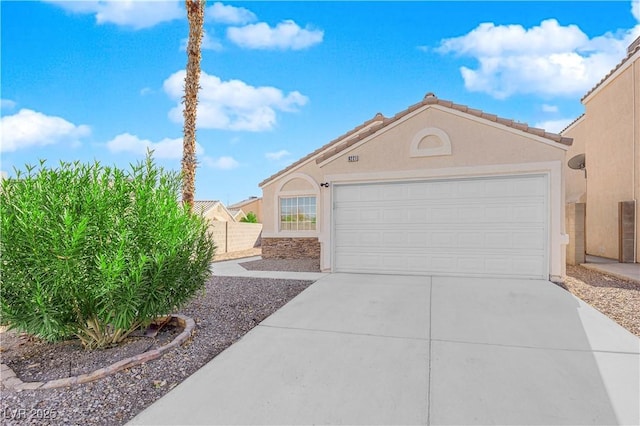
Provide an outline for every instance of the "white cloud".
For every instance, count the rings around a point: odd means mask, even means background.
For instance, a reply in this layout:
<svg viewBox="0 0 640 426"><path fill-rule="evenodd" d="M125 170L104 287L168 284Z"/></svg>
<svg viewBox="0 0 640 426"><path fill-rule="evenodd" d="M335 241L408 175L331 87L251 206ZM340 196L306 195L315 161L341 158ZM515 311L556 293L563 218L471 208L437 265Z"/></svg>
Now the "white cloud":
<svg viewBox="0 0 640 426"><path fill-rule="evenodd" d="M208 22L210 20L214 22L225 24L240 25L255 21L257 19L255 14L247 9L240 7L236 7L216 2L205 10L205 18Z"/></svg>
<svg viewBox="0 0 640 426"><path fill-rule="evenodd" d="M300 27L292 20L286 20L278 24L274 29L264 22L247 25L243 27L231 27L227 29L227 37L233 42L241 47L253 49L277 49L284 50L289 49L296 50L300 50L322 42L324 34L322 30L314 29L308 26L304 29Z"/></svg>
<svg viewBox="0 0 640 426"><path fill-rule="evenodd" d="M203 37L201 41L201 50L205 50L222 51L223 47L221 43L218 39L211 37L207 31L203 31ZM182 38L180 46L180 50L186 51L187 46L188 42L188 38Z"/></svg>
<svg viewBox="0 0 640 426"><path fill-rule="evenodd" d="M554 113L559 111L559 110L558 106L554 105L544 104L541 107L542 111L545 112Z"/></svg>
<svg viewBox="0 0 640 426"><path fill-rule="evenodd" d="M6 110L10 110L14 109L17 104L15 101L8 99L0 99L0 109Z"/></svg>
<svg viewBox="0 0 640 426"><path fill-rule="evenodd" d="M140 90L140 94L141 96L145 96L153 93L153 91L152 89L148 87L144 87L144 88Z"/></svg>
<svg viewBox="0 0 640 426"><path fill-rule="evenodd" d="M572 117L567 119L550 120L539 122L533 125L533 127L540 128L552 133L558 133L569 125L574 119Z"/></svg>
<svg viewBox="0 0 640 426"><path fill-rule="evenodd" d="M286 150L279 150L281 151L273 152L269 152L265 154L265 157L270 160L275 161L280 160L285 157L286 157L292 154Z"/></svg>
<svg viewBox="0 0 640 426"><path fill-rule="evenodd" d="M158 142L153 142L128 133L124 133L117 136L106 144L110 152L117 153L126 152L142 156L146 155L147 150L154 150L154 158L163 159L182 159L183 138L177 138L174 139L166 138ZM200 144L196 144L196 154L201 155L205 152Z"/></svg>
<svg viewBox="0 0 640 426"><path fill-rule="evenodd" d="M496 98L505 98L518 93L529 93L541 95L564 96L582 95L605 75L625 56L627 46L640 32L640 24L632 29L609 33L591 39L576 25L561 26L555 19L549 19L536 26L526 29L520 25L496 25L492 23L483 23L466 35L442 40L437 50L441 53L451 53L476 59L479 65L474 69L464 66L460 69L466 88L471 91L488 93Z"/></svg>
<svg viewBox="0 0 640 426"><path fill-rule="evenodd" d="M10 152L35 146L42 146L64 142L70 143L73 145L78 143L81 138L88 136L91 132L89 126L83 125L76 125L60 117L50 116L28 109L22 109L14 115L4 116L0 119L1 146L0 151L5 152Z"/></svg>
<svg viewBox="0 0 640 426"><path fill-rule="evenodd" d="M631 10L632 14L639 23L640 23L640 0L632 0L631 5Z"/></svg>
<svg viewBox="0 0 640 426"><path fill-rule="evenodd" d="M298 107L305 105L308 101L307 97L296 91L285 94L279 89L267 86L255 87L239 80L222 81L219 77L201 72L197 122L199 128L220 129L239 131L263 131L272 129L276 125L277 111L290 112L296 111ZM169 111L170 120L180 124L183 120L182 98L184 94L184 86L185 70L174 73L163 84L165 92L178 104Z"/></svg>
<svg viewBox="0 0 640 426"><path fill-rule="evenodd" d="M145 156L148 150L152 150L154 158L161 159L178 160L182 158L183 150L183 138L165 138L157 142L139 138L138 136L127 133L122 133L106 143L108 150L113 153L129 153L138 156ZM205 155L205 149L198 143L196 143L196 150L197 160L201 163L209 167L222 170L230 170L239 166L239 163L233 158L229 156L223 156L215 158Z"/></svg>
<svg viewBox="0 0 640 426"><path fill-rule="evenodd" d="M88 14L95 15L97 24L104 24L108 23L131 28L136 30L145 28L149 28L161 23L183 18L185 17L185 13L181 6L182 2L175 0L151 1L129 0L72 1L50 1L55 4L73 13Z"/></svg>
<svg viewBox="0 0 640 426"><path fill-rule="evenodd" d="M238 167L239 163L232 157L228 156L224 156L217 158L207 157L203 158L203 163L208 166L216 169L225 170L230 170Z"/></svg>

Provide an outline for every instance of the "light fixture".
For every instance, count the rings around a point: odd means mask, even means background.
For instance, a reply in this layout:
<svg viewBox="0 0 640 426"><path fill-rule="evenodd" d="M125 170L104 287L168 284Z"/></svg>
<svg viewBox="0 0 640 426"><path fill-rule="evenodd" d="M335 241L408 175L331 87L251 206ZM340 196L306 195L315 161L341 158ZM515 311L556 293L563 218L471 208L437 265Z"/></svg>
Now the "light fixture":
<svg viewBox="0 0 640 426"><path fill-rule="evenodd" d="M321 188L322 187L326 187L327 188L331 185L327 182L323 182L325 183L320 183Z"/></svg>

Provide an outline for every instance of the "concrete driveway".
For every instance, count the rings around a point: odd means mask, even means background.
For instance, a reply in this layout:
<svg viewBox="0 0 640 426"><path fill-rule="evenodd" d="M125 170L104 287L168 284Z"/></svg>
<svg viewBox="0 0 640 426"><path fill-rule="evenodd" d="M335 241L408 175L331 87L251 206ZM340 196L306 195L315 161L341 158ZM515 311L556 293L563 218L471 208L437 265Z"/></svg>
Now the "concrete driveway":
<svg viewBox="0 0 640 426"><path fill-rule="evenodd" d="M550 282L533 280L334 274L322 278L133 420L131 424L551 424L640 424L640 340L598 312Z"/></svg>

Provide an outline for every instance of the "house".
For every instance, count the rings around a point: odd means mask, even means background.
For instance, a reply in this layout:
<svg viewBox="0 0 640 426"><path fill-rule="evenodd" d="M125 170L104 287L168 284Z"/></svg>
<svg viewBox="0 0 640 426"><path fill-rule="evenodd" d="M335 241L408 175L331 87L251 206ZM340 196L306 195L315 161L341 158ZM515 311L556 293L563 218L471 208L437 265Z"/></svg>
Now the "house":
<svg viewBox="0 0 640 426"><path fill-rule="evenodd" d="M235 216L219 201L215 200L198 200L194 201L193 210L195 213L199 214L212 221L232 222L236 222Z"/></svg>
<svg viewBox="0 0 640 426"><path fill-rule="evenodd" d="M622 262L638 262L640 258L640 229L638 225L640 190L640 36L628 47L627 56L615 67L581 99L586 112L560 133L564 136L573 138L574 142L567 154L568 161L565 165L566 183L567 221L572 244L568 247L567 262L572 264L585 262L585 253L618 260Z"/></svg>
<svg viewBox="0 0 640 426"><path fill-rule="evenodd" d="M243 211L242 209L235 209L227 208L228 211L234 219L234 221L239 222L244 218L246 217L246 215Z"/></svg>
<svg viewBox="0 0 640 426"><path fill-rule="evenodd" d="M255 214L258 222L261 223L262 221L262 197L251 196L249 198L236 203L229 206L230 209L241 209L245 215L252 211Z"/></svg>
<svg viewBox="0 0 640 426"><path fill-rule="evenodd" d="M340 272L448 275L561 279L565 272L565 246L569 239L564 233L564 160L572 139L437 98L433 93L428 93L423 100L390 118L377 114L370 120L316 150L260 183L263 193L263 258L319 257L322 270Z"/></svg>

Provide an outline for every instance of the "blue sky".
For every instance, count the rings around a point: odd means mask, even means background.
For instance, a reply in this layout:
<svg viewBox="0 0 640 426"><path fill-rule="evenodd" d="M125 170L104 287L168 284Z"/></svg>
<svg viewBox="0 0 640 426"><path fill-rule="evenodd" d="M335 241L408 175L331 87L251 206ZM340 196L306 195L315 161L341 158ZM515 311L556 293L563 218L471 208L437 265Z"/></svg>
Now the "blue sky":
<svg viewBox="0 0 640 426"><path fill-rule="evenodd" d="M640 1L594 2L360 2L208 2L203 45L198 137L200 166L197 173L196 198L233 203L261 192L258 183L306 154L374 116L378 111L389 117L422 99L428 91L448 100L557 132L584 111L579 99L625 56L626 47L640 34ZM61 160L94 161L124 167L143 158L147 147L154 149L156 161L164 167L179 170L182 144L182 119L181 100L188 28L183 1L1 1L1 169L10 173L45 158L51 167Z"/></svg>

